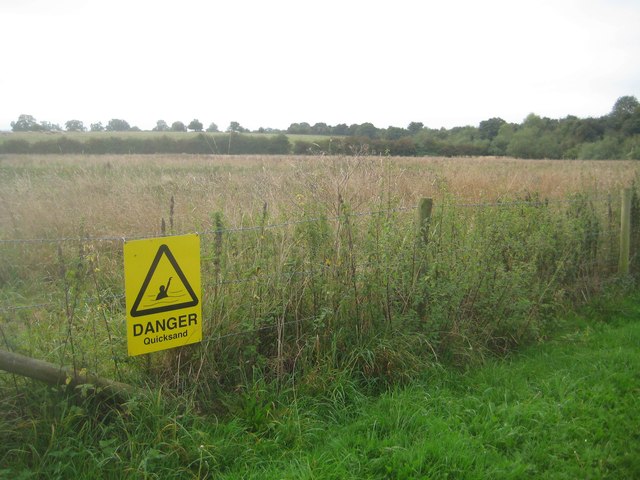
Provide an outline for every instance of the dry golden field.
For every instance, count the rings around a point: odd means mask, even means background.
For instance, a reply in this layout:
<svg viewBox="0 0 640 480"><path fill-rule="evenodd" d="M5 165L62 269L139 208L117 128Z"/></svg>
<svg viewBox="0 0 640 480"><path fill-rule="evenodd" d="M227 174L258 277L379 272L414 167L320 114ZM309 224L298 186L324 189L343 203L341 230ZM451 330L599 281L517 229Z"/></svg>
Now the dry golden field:
<svg viewBox="0 0 640 480"><path fill-rule="evenodd" d="M336 212L339 194L355 211L382 209L388 206L414 206L420 197L432 197L434 201L485 202L515 199L538 193L541 198L558 199L579 192L614 192L634 181L640 170L640 164L632 161L585 161L523 160L504 158L400 158L374 157L212 156L162 155L141 156L0 156L0 238L51 238L82 235L99 236L131 236L157 234L163 217L168 225L171 196L175 201L174 228L175 233L211 228L213 212L221 212L230 226L252 225L262 215L264 204L268 206L270 222L299 218L308 206L331 215Z"/></svg>

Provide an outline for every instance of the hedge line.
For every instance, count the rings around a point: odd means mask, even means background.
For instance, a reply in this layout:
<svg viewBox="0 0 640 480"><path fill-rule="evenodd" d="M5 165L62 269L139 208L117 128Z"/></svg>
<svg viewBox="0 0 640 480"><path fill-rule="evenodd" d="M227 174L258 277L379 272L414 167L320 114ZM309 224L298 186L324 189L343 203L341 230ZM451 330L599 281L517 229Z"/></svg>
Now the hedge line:
<svg viewBox="0 0 640 480"><path fill-rule="evenodd" d="M407 137L395 140L373 139L362 137L330 137L314 142L299 140L292 143L286 135L282 134L273 136L265 135L222 134L209 135L203 134L181 138L166 135L158 136L120 136L116 134L104 137L90 137L85 140L80 140L61 135L46 139L33 141L22 139L8 139L0 144L0 153L13 154L179 154L292 154L343 154L347 155L356 153L381 154L400 156L412 156L424 153L417 146L413 138ZM448 152L453 155L465 155L482 154L482 152L459 151Z"/></svg>
<svg viewBox="0 0 640 480"><path fill-rule="evenodd" d="M22 139L8 139L0 145L0 153L23 154L92 154L96 155L105 154L176 154L180 153L191 154L288 154L291 150L291 144L285 135L269 136L249 136L237 134L211 136L200 134L194 137L176 138L165 135L157 137L142 136L138 137L132 136L122 137L115 135L101 138L91 137L84 141L69 138L65 136L32 142Z"/></svg>

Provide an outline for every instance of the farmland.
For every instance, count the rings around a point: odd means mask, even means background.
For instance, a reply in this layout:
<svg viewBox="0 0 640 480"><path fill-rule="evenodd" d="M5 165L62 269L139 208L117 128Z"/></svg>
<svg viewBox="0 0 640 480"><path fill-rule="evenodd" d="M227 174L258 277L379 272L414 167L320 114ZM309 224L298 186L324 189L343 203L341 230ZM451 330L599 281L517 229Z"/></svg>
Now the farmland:
<svg viewBox="0 0 640 480"><path fill-rule="evenodd" d="M398 158L394 157L126 155L76 156L7 155L0 157L0 291L2 340L6 349L126 382L183 397L194 411L204 415L236 415L247 421L246 429L260 437L285 414L278 411L276 392L292 392L314 399L347 384L375 394L443 369L469 369L549 338L559 326L561 315L611 289L626 289L632 280L617 278L620 188L634 186L634 210L639 164L627 161L525 161L506 158ZM141 357L126 357L122 259L123 242L129 239L196 232L200 234L205 327L203 344ZM18 415L26 384L7 375L0 377L0 389L11 392L6 411ZM433 199L433 211L420 232L416 226L417 204L424 197Z"/></svg>
<svg viewBox="0 0 640 480"><path fill-rule="evenodd" d="M340 158L277 156L197 156L185 155L129 156L34 156L5 156L0 159L2 209L0 220L3 236L19 238L78 235L82 226L84 234L95 235L132 236L158 233L161 219L168 216L170 196L175 196L174 230L181 232L210 228L212 224L211 213L220 211L231 225L251 224L261 214L264 202L268 204L270 220L297 219L310 204L330 215L335 212L338 193L348 196L354 207L367 210L389 204L412 207L422 197L454 199L467 202L488 202L511 199L527 194L538 194L541 198L562 199L577 193L613 193L634 180L640 169L634 161L526 161L504 158L422 158L348 157Z"/></svg>

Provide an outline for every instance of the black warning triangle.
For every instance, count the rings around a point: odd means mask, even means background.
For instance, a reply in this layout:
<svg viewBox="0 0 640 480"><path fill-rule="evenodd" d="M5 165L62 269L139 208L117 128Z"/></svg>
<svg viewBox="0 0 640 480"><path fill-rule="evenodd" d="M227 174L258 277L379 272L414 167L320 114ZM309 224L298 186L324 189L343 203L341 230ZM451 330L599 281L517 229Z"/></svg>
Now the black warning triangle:
<svg viewBox="0 0 640 480"><path fill-rule="evenodd" d="M130 312L132 317L138 317L176 310L195 306L199 303L196 295L173 255L166 244L162 244L159 248L139 292ZM184 286L190 298L188 301L174 304L156 306L144 309L140 309L140 305L161 259L164 254Z"/></svg>

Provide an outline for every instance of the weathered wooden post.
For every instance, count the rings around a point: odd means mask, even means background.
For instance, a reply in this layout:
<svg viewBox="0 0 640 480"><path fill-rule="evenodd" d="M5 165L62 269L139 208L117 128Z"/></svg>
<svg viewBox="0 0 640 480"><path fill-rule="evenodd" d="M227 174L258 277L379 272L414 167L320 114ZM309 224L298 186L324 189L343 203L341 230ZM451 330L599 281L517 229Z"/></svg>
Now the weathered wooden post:
<svg viewBox="0 0 640 480"><path fill-rule="evenodd" d="M421 198L418 204L416 222L417 234L415 252L422 248L424 248L428 245L429 237L429 228L433 204L433 200L430 198ZM419 318L424 319L426 307L426 298L424 297L419 300L417 307L417 313ZM417 278L421 277L425 269L423 263L420 261L417 273ZM414 252L414 262L416 257Z"/></svg>
<svg viewBox="0 0 640 480"><path fill-rule="evenodd" d="M51 385L62 385L66 384L72 387L89 384L96 388L96 392L103 396L111 396L123 401L134 395L143 393L142 391L130 385L86 373L79 373L71 367L63 367L41 360L35 359L19 354L0 349L0 370L35 379Z"/></svg>
<svg viewBox="0 0 640 480"><path fill-rule="evenodd" d="M417 231L419 246L425 246L428 244L429 226L433 204L433 200L430 198L421 198L418 203L417 216Z"/></svg>
<svg viewBox="0 0 640 480"><path fill-rule="evenodd" d="M620 239L619 272L620 275L629 275L630 250L631 218L631 204L632 192L630 188L624 188L621 193L621 216Z"/></svg>

